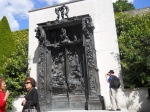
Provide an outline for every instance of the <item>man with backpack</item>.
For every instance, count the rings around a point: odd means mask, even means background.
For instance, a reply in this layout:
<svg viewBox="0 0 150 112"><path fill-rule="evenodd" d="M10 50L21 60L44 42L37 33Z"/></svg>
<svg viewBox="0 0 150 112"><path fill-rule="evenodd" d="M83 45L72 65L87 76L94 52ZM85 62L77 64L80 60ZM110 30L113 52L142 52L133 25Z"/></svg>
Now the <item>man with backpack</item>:
<svg viewBox="0 0 150 112"><path fill-rule="evenodd" d="M111 107L110 111L121 111L117 96L118 89L120 86L120 82L119 78L114 75L114 71L112 70L111 70L105 75L106 77L106 79L109 84L110 92L109 90L110 100L112 105L112 109ZM118 108L115 108L115 104L117 107Z"/></svg>

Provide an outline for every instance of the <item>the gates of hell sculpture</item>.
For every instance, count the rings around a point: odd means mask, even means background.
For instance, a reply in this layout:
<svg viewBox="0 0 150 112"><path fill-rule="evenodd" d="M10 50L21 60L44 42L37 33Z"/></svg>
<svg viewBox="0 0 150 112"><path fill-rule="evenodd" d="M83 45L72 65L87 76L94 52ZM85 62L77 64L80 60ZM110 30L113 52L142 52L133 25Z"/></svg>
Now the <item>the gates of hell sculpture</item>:
<svg viewBox="0 0 150 112"><path fill-rule="evenodd" d="M55 11L58 16L55 21L50 21L43 23L39 23L36 29L36 37L39 41L39 51L38 74L38 88L40 103L43 112L44 111L58 110L79 109L102 109L101 101L99 96L100 94L99 82L98 71L96 61L96 51L94 45L94 37L93 32L94 28L91 17L89 15L85 15L74 17L68 18L67 12L66 15L67 18L64 18L63 12L61 12L62 20L59 20L59 12L62 9L55 9ZM62 6L63 10L69 10L67 6Z"/></svg>

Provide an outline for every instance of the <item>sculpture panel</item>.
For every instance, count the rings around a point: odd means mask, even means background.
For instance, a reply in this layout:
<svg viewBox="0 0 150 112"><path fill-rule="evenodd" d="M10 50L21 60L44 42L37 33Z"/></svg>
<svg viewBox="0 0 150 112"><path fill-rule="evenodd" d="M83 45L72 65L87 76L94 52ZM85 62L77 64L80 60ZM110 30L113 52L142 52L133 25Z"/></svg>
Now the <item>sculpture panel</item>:
<svg viewBox="0 0 150 112"><path fill-rule="evenodd" d="M82 67L82 61L81 63L82 58L81 55L82 57L82 52L81 50L79 51L76 50L80 48L76 46L75 45L73 49L71 48L70 47L69 51L67 55L68 59L68 66L69 72L68 76L69 74L68 78L69 88L69 92L73 93L74 94L84 94L85 90L83 89L85 89L84 78L82 71L83 70ZM73 52L74 51L76 52Z"/></svg>

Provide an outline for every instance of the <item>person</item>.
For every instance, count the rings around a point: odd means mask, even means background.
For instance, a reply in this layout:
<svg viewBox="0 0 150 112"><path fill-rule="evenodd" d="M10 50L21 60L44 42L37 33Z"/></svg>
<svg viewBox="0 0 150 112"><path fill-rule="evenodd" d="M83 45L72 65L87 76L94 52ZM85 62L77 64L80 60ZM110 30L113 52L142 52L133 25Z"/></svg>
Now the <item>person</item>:
<svg viewBox="0 0 150 112"><path fill-rule="evenodd" d="M35 90L36 84L36 83L34 79L30 77L29 77L25 79L25 87L27 91L27 94L25 96L25 100L23 100L22 104L23 108L22 112L28 112L28 109L35 109L38 111L36 112L40 112L40 109L38 97L38 93L36 89Z"/></svg>
<svg viewBox="0 0 150 112"><path fill-rule="evenodd" d="M110 111L117 111L115 110L120 111L121 111L119 103L117 96L118 90L118 88L112 88L110 84L111 81L114 74L114 72L115 71L111 70L106 74L106 79L109 84L109 87L110 91L109 89L110 100L112 105L112 109L111 107ZM117 108L116 110L115 106L116 104Z"/></svg>
<svg viewBox="0 0 150 112"><path fill-rule="evenodd" d="M6 89L6 84L4 79L2 78L0 78L0 112L5 112L6 110L6 102L10 94L11 93L7 90L4 94L4 90Z"/></svg>

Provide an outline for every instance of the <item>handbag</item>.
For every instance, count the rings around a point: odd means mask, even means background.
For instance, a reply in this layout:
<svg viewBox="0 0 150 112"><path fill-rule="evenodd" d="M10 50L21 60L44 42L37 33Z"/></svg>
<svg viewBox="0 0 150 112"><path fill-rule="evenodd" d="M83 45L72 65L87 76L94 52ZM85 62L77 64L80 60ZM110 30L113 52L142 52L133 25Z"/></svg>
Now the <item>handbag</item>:
<svg viewBox="0 0 150 112"><path fill-rule="evenodd" d="M30 101L28 109L23 110L22 112L38 112L35 108L35 107L32 109L30 109L30 103L31 103Z"/></svg>
<svg viewBox="0 0 150 112"><path fill-rule="evenodd" d="M35 109L26 109L21 112L37 112L37 110Z"/></svg>

